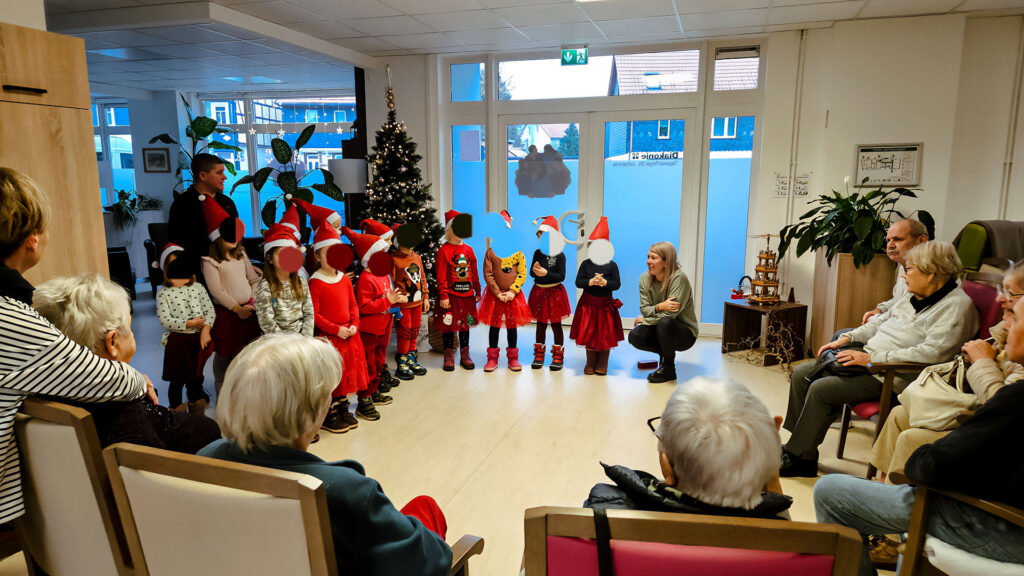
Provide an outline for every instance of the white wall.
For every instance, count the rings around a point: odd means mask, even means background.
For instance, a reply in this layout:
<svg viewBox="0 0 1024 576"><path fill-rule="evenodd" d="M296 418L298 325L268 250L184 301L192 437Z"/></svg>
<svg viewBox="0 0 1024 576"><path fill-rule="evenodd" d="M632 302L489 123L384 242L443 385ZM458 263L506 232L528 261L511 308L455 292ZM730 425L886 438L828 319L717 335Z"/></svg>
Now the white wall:
<svg viewBox="0 0 1024 576"><path fill-rule="evenodd" d="M183 112L179 119L178 109L182 105L175 91L156 91L151 99L127 99L131 124L133 154L135 159L136 189L138 193L157 198L163 201L163 208L165 219L173 199L172 191L177 181L175 174L178 151L177 146L160 143L149 144L149 140L158 134L167 133L176 138L182 137L178 132L179 125L187 124L187 117ZM163 148L169 151L171 166L171 173L145 173L142 148Z"/></svg>
<svg viewBox="0 0 1024 576"><path fill-rule="evenodd" d="M44 5L43 0L0 0L0 22L6 23L43 30L46 30L46 23Z"/></svg>

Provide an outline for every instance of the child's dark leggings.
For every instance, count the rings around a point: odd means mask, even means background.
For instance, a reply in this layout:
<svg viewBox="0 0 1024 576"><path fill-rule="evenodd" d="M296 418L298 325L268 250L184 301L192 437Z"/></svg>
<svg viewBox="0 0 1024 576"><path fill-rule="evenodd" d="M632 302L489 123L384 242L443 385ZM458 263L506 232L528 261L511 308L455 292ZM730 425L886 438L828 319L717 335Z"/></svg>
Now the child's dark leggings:
<svg viewBox="0 0 1024 576"><path fill-rule="evenodd" d="M187 398L189 402L194 402L200 399L204 399L208 401L209 397L203 389L204 377L200 377L186 381L169 382L168 387L168 397L169 407L172 409L182 404L182 390L184 387L187 391Z"/></svg>
<svg viewBox="0 0 1024 576"><path fill-rule="evenodd" d="M494 348L498 348L498 342L501 328L497 327L491 327L489 331L489 347ZM517 330L514 328L506 328L507 340L507 347L512 348L517 347Z"/></svg>
<svg viewBox="0 0 1024 576"><path fill-rule="evenodd" d="M550 326L552 331L554 344L560 346L564 344L564 338L563 327L560 322L550 324ZM545 323L538 322L536 326L536 342L543 345L546 341L546 330L549 325Z"/></svg>
<svg viewBox="0 0 1024 576"><path fill-rule="evenodd" d="M442 334L442 338L444 349L454 349L454 332L446 332ZM465 347L469 345L469 330L464 331L460 331L459 334L460 347Z"/></svg>

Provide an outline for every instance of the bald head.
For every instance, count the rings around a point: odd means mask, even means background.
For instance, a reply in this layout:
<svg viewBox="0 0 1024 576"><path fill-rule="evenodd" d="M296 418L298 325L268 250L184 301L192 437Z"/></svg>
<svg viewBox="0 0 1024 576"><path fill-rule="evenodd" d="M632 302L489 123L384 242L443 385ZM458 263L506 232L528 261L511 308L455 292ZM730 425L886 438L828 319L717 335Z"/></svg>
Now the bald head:
<svg viewBox="0 0 1024 576"><path fill-rule="evenodd" d="M915 219L903 219L891 224L888 230L886 238L887 244L887 256L893 261L902 266L906 265L905 255L914 247L929 240L927 229L924 224Z"/></svg>

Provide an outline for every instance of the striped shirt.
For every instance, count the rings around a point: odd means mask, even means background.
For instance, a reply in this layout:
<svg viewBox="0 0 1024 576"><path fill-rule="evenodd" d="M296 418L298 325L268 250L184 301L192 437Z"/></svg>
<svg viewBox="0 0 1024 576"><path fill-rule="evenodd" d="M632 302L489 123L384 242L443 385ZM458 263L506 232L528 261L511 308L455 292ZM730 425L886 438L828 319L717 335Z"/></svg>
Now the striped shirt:
<svg viewBox="0 0 1024 576"><path fill-rule="evenodd" d="M14 436L14 420L24 398L38 395L70 400L93 402L136 399L144 395L147 388L145 377L127 364L100 358L84 347L73 342L25 303L0 295L0 463L0 523L11 521L24 513L19 456Z"/></svg>

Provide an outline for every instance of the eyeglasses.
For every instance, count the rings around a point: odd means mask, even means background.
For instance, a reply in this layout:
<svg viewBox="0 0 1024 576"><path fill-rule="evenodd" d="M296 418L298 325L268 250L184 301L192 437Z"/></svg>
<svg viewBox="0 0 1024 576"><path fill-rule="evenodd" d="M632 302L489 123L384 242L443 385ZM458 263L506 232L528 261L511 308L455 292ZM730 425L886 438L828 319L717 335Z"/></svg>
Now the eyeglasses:
<svg viewBox="0 0 1024 576"><path fill-rule="evenodd" d="M1000 292L1005 300L1011 303L1024 296L1024 293L1020 292L1013 292L1009 290L1004 286L1000 287Z"/></svg>
<svg viewBox="0 0 1024 576"><path fill-rule="evenodd" d="M912 270L914 270L918 269L918 267L913 265L905 265L904 267L905 273L909 274Z"/></svg>
<svg viewBox="0 0 1024 576"><path fill-rule="evenodd" d="M661 419L661 416L657 416L647 420L647 424L651 431L657 436L657 427L655 424L655 422Z"/></svg>

